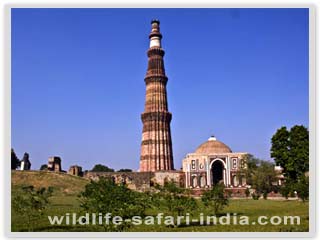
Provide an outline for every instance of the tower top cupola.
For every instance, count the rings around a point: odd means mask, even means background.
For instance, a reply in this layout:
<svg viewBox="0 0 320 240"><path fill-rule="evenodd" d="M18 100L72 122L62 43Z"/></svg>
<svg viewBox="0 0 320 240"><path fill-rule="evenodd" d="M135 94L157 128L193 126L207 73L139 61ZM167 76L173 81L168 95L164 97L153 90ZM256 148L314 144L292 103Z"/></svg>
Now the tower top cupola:
<svg viewBox="0 0 320 240"><path fill-rule="evenodd" d="M154 47L158 47L161 48L161 44L162 34L160 32L160 21L156 19L155 19L151 21L151 25L152 27L150 35L149 33L150 44L150 48Z"/></svg>

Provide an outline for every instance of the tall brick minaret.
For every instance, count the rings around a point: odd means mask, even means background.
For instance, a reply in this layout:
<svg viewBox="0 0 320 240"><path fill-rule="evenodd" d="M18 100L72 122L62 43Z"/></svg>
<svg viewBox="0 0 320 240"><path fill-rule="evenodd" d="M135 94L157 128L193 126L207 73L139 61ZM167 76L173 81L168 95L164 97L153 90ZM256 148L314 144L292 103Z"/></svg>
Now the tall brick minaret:
<svg viewBox="0 0 320 240"><path fill-rule="evenodd" d="M165 74L163 57L165 52L161 47L161 41L162 37L159 26L160 22L156 20L151 21L152 27L151 33L149 35L150 43L150 47L147 52L148 58L148 69L145 77L146 89L145 108L141 116L143 127L140 162L140 172L150 172L166 170L174 170L170 124L172 116L168 109L166 86L168 79Z"/></svg>

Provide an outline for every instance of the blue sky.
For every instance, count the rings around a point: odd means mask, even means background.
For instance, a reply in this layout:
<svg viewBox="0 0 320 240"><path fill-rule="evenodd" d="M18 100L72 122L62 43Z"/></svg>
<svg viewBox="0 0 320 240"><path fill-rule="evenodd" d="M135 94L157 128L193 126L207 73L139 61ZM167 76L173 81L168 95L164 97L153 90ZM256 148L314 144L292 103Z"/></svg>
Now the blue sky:
<svg viewBox="0 0 320 240"><path fill-rule="evenodd" d="M212 134L225 143L234 151L249 152L260 158L270 159L270 140L275 131L282 126L291 127L296 124L308 126L308 9L12 9L12 146L21 159L24 152L29 152L33 170L47 162L48 156L61 156L63 169L67 170L71 164L81 165L85 169L91 169L97 162L116 169L125 168L138 169L142 126L140 115L143 111L145 96L144 78L147 66L148 35L150 31L150 20L156 18L160 20L163 37L162 44L165 51L165 66L169 81L167 86L169 109L174 116L171 125L175 167L179 170L183 156L193 151Z"/></svg>

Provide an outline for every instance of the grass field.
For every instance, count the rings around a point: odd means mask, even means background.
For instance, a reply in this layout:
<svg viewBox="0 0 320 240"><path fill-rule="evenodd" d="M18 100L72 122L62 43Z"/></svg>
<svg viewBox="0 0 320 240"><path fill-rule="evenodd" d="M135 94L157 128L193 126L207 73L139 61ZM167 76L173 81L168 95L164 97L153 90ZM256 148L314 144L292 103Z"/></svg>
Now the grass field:
<svg viewBox="0 0 320 240"><path fill-rule="evenodd" d="M239 216L248 216L251 222L257 222L258 216L299 216L301 221L299 225L273 225L269 224L265 225L237 225L233 224L229 225L221 225L221 224L205 226L199 226L199 224L192 224L189 226L170 227L163 225L144 225L134 226L128 231L181 231L190 232L195 231L224 232L295 232L308 231L309 227L308 206L308 202L277 200L269 200L235 199L230 201L229 206L223 210L223 214L230 213L231 217L235 213ZM61 173L57 173L34 171L22 172L12 171L12 197L18 194L18 189L24 185L32 185L36 187L45 187L52 186L54 190L54 194L50 199L50 205L41 217L33 222L33 231L39 232L43 231L47 232L54 231L104 231L104 227L91 225L85 226L75 226L63 224L59 226L51 226L47 216L62 216L68 213L73 213L82 214L77 195L84 189L84 187L89 181L85 179ZM12 210L12 232L28 231L28 227L25 220ZM196 218L201 212L205 215L211 215L199 201L197 210L191 214ZM147 209L147 215L156 215L162 209Z"/></svg>

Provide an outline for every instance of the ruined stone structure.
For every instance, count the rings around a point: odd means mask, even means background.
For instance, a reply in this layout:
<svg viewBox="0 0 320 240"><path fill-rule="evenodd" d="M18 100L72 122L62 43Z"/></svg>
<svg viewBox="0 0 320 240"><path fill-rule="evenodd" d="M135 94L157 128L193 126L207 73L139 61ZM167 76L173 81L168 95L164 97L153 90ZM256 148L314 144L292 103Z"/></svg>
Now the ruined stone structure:
<svg viewBox="0 0 320 240"><path fill-rule="evenodd" d="M198 147L194 153L188 153L183 162L183 170L185 173L185 187L195 189L202 189L209 188L218 183L223 183L227 189L228 189L232 192L243 192L247 187L244 171L247 167L245 156L249 153L241 152L234 152L225 144L219 141L214 137L212 136L205 142Z"/></svg>
<svg viewBox="0 0 320 240"><path fill-rule="evenodd" d="M60 172L62 171L61 166L61 158L56 156L52 156L54 157L49 157L48 162L48 169L49 171Z"/></svg>
<svg viewBox="0 0 320 240"><path fill-rule="evenodd" d="M20 162L20 170L30 170L31 168L31 163L29 159L29 155L28 153L24 153L23 159Z"/></svg>
<svg viewBox="0 0 320 240"><path fill-rule="evenodd" d="M133 190L142 191L150 190L150 188L156 184L163 185L167 181L173 181L177 183L181 187L185 187L184 177L184 173L181 171L173 171L141 172L95 172L87 171L84 173L84 177L93 180L97 180L102 177L110 179L119 184L126 184L127 187Z"/></svg>
<svg viewBox="0 0 320 240"><path fill-rule="evenodd" d="M76 176L83 176L82 167L77 165L74 165L70 166L70 167L68 171L68 174Z"/></svg>
<svg viewBox="0 0 320 240"><path fill-rule="evenodd" d="M165 73L163 57L165 53L161 46L161 42L162 36L160 32L160 22L156 20L151 21L152 27L151 33L149 35L150 43L150 47L147 52L148 60L148 66L145 78L146 88L145 107L141 117L143 123L143 127L140 162L140 172L151 172L167 170L174 170L173 161L172 146L170 124L172 116L168 109L166 86L168 79Z"/></svg>

